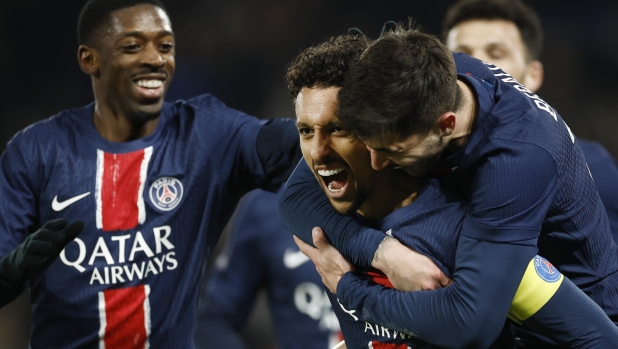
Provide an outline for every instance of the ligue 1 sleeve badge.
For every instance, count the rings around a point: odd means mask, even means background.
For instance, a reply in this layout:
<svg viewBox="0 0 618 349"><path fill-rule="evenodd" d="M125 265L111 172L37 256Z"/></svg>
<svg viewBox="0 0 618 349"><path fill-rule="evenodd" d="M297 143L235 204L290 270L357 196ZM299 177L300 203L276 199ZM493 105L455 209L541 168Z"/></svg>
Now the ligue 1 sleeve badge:
<svg viewBox="0 0 618 349"><path fill-rule="evenodd" d="M149 194L152 204L159 209L163 211L169 211L175 208L181 201L183 194L183 185L179 180L173 177L161 177L154 181L150 187Z"/></svg>
<svg viewBox="0 0 618 349"><path fill-rule="evenodd" d="M534 263L535 269L539 277L544 280L548 282L554 282L560 280L561 273L546 259L542 257L537 255L535 258Z"/></svg>

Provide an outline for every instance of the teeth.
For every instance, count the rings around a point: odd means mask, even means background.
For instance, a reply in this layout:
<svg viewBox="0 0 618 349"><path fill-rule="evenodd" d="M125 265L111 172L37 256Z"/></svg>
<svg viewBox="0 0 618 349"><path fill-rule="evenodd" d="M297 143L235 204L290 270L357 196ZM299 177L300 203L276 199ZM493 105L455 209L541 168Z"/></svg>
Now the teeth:
<svg viewBox="0 0 618 349"><path fill-rule="evenodd" d="M339 169L327 170L318 170L318 174L324 177L326 177L334 175L339 173L344 170L341 168L337 168Z"/></svg>
<svg viewBox="0 0 618 349"><path fill-rule="evenodd" d="M154 89L159 87L162 86L163 82L160 80L138 80L137 83L137 85L141 87Z"/></svg>
<svg viewBox="0 0 618 349"><path fill-rule="evenodd" d="M336 194L341 192L343 189L344 188L336 189L332 187L333 183L332 182L328 184L328 190L332 193Z"/></svg>

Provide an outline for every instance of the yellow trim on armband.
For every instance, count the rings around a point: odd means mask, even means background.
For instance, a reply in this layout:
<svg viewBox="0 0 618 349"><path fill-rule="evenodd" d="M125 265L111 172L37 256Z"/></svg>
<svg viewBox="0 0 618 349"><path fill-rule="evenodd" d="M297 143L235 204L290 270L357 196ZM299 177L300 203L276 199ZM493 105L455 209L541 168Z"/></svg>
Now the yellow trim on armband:
<svg viewBox="0 0 618 349"><path fill-rule="evenodd" d="M533 315L539 310L551 299L558 289L564 278L562 274L548 261L544 258L537 255L530 261L510 307L508 317L515 322L520 324Z"/></svg>

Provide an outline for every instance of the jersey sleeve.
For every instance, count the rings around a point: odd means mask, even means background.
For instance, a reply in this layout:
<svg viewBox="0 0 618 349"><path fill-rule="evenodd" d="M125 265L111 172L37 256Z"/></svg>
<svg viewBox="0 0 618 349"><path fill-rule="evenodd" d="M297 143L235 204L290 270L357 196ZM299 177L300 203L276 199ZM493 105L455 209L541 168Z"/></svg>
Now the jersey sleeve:
<svg viewBox="0 0 618 349"><path fill-rule="evenodd" d="M489 156L481 158L479 166L471 173L466 175L471 177L468 196L471 202L471 209L463 224L461 234L477 239L498 242L516 242L529 241L535 246L543 222L556 195L557 170L553 158L546 152L534 145L497 140L493 143L507 142L504 146L494 145Z"/></svg>
<svg viewBox="0 0 618 349"><path fill-rule="evenodd" d="M312 246L312 227L321 227L331 242L341 253L345 257L354 264L366 269L370 269L373 256L384 235L373 229L363 226L352 217L342 215L335 211L328 199L324 194L312 172L304 160L301 160L286 184L281 195L279 210L282 224L302 240Z"/></svg>
<svg viewBox="0 0 618 349"><path fill-rule="evenodd" d="M566 277L557 280L556 274L561 274L550 264L544 264L545 260L537 256L531 262L531 272L526 272L515 297L514 305L521 292L527 295L522 298L527 309L533 309L534 313L522 321L515 321L525 327L514 326L513 331L517 338L540 345L547 340L538 336L541 334L551 339L563 347L574 348L611 348L618 342L618 328L601 308L589 297ZM536 285L531 287L529 279L536 279ZM555 290L548 294L554 283L558 284ZM519 292L527 281L528 284L525 291ZM526 331L529 327L537 332ZM542 305L536 310L537 305Z"/></svg>
<svg viewBox="0 0 618 349"><path fill-rule="evenodd" d="M264 277L263 271L267 270L267 266L263 265L267 258L263 258L259 252L260 236L267 233L261 230L262 217L257 217L251 214L251 201L245 201L239 208L238 214L233 218L231 234L228 244L222 254L217 257L213 269L208 278L205 291L202 297L203 304L200 306L196 334L196 348L200 349L229 347L238 348L244 348L240 333L250 315L260 287L263 287Z"/></svg>
<svg viewBox="0 0 618 349"><path fill-rule="evenodd" d="M39 222L37 212L37 187L35 176L38 167L37 157L24 140L25 136L21 132L9 143L7 149L0 158L0 205L0 253L0 265L5 256L23 242L28 233L34 231ZM0 299L0 307L9 303L18 296L26 286L14 284L5 278L0 267L0 287L2 295Z"/></svg>
<svg viewBox="0 0 618 349"><path fill-rule="evenodd" d="M230 108L218 99L210 95L202 95L178 105L179 113L194 117L199 124L193 136L199 139L196 143L200 148L189 150L194 153L196 158L203 157L212 162L211 166L218 172L219 180L227 182L226 192L242 195L253 189L259 188L275 191L282 185L292 171L295 164L301 156L299 141L294 121L290 119L277 119L261 120L240 111Z"/></svg>
<svg viewBox="0 0 618 349"><path fill-rule="evenodd" d="M463 347L486 348L496 340L505 322L511 303L527 265L536 252L536 248L526 244L517 245L479 240L460 235L456 256L456 268L454 272L454 282L451 286L435 290L418 292L404 292L378 287L372 282L349 273L345 274L338 284L337 293L339 299L347 309L354 309L360 318L395 330L413 335L431 344L446 348L459 348Z"/></svg>

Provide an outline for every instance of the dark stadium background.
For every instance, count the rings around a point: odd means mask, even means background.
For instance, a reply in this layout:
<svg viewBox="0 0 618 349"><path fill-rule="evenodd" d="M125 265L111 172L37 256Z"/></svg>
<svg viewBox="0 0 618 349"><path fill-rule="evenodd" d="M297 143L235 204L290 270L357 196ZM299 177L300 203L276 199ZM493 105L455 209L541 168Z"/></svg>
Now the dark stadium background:
<svg viewBox="0 0 618 349"><path fill-rule="evenodd" d="M262 118L295 116L283 79L286 64L303 48L344 32L351 27L357 27L370 37L378 36L382 25L387 20L406 21L410 15L429 32L439 34L442 17L451 1L443 0L426 1L326 0L301 1L281 0L163 0L171 17L177 38L177 71L167 99L187 98L207 91L217 96L230 106ZM76 60L76 20L84 1L68 0L0 0L0 150L4 150L11 136L28 125L65 109L83 105L92 102L90 79L79 70ZM545 82L538 94L558 110L577 136L600 141L614 156L618 156L618 137L614 136L618 127L618 3L610 0L572 1L538 0L526 2L539 11L545 32L545 44L541 58L545 67ZM5 321L17 327L16 308L0 311L0 347L5 348L1 341L12 331Z"/></svg>

